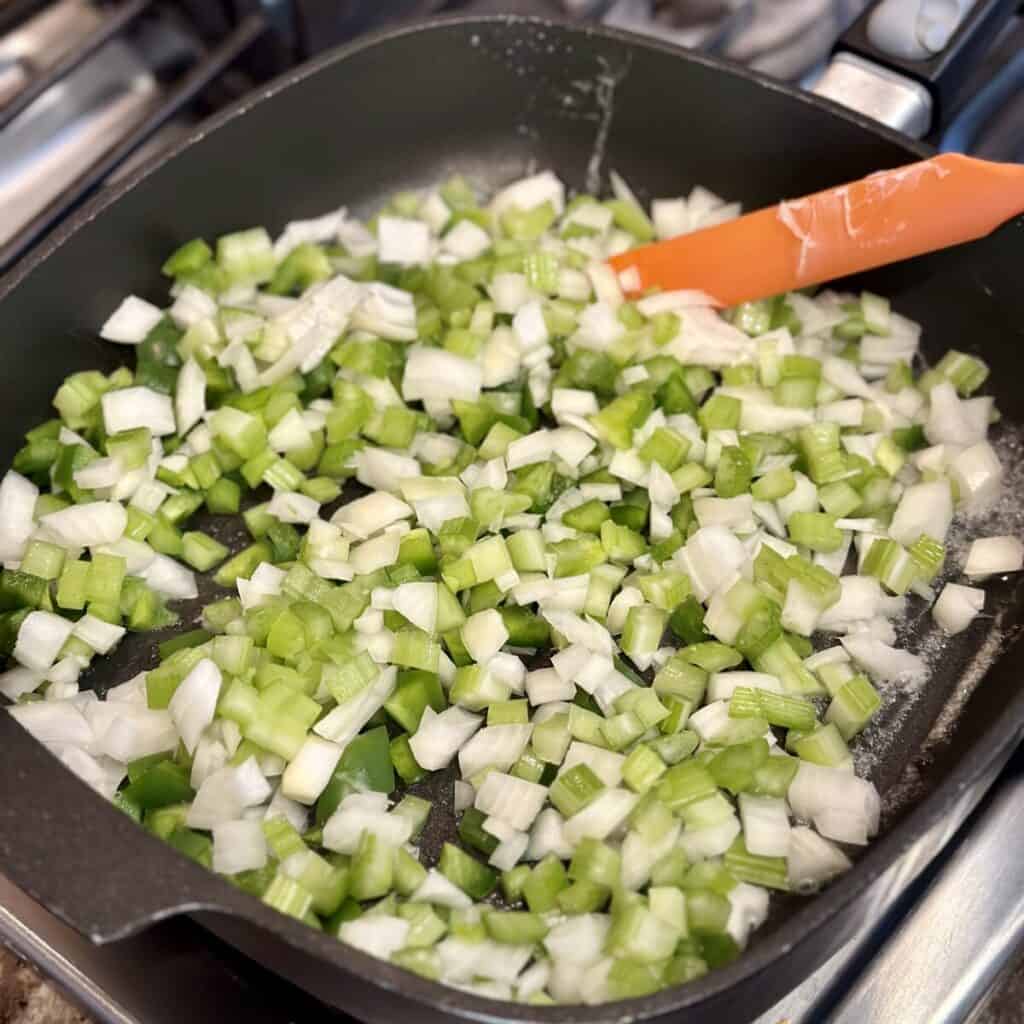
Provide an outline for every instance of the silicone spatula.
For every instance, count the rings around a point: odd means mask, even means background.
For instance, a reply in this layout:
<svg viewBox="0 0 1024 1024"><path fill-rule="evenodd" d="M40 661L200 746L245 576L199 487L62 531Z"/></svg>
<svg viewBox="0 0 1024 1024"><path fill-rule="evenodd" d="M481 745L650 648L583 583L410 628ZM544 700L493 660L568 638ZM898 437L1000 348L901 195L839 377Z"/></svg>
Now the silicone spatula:
<svg viewBox="0 0 1024 1024"><path fill-rule="evenodd" d="M883 172L800 199L790 200L717 226L624 252L608 260L629 295L657 287L663 290L690 289L703 291L725 307L806 287L980 238L1024 210L1024 166L990 162L955 154L948 154Z"/></svg>

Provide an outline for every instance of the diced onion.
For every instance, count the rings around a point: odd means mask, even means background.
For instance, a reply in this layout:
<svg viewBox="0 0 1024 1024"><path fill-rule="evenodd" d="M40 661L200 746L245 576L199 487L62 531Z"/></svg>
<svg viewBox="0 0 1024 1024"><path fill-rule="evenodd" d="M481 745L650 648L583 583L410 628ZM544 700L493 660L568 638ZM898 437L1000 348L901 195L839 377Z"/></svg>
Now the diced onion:
<svg viewBox="0 0 1024 1024"><path fill-rule="evenodd" d="M954 635L961 632L968 627L983 609L985 600L985 592L980 589L947 582L932 609L932 616L946 634Z"/></svg>
<svg viewBox="0 0 1024 1024"><path fill-rule="evenodd" d="M213 720L222 681L221 672L211 659L202 659L179 685L171 698L168 709L186 748L190 754L194 752L203 731Z"/></svg>
<svg viewBox="0 0 1024 1024"><path fill-rule="evenodd" d="M431 771L446 767L481 725L481 718L453 705L439 714L428 706L424 711L417 732L410 738L410 746L418 764Z"/></svg>
<svg viewBox="0 0 1024 1024"><path fill-rule="evenodd" d="M1000 536L976 539L971 544L964 567L965 575L976 578L983 578L995 574L1019 571L1024 567L1024 543L1012 536Z"/></svg>
<svg viewBox="0 0 1024 1024"><path fill-rule="evenodd" d="M142 427L148 428L155 436L163 436L175 433L176 427L174 405L169 397L147 387L137 386L107 392L101 399L105 429L109 435Z"/></svg>
<svg viewBox="0 0 1024 1024"><path fill-rule="evenodd" d="M317 736L308 736L296 756L289 764L282 777L281 791L284 796L303 804L313 804L329 783L343 751L340 746Z"/></svg>
<svg viewBox="0 0 1024 1024"><path fill-rule="evenodd" d="M104 340L124 344L140 344L150 332L163 319L163 312L152 304L135 296L127 296L101 327L100 335Z"/></svg>
<svg viewBox="0 0 1024 1024"><path fill-rule="evenodd" d="M266 842L261 823L257 821L240 820L223 822L213 826L213 870L225 874L234 874L244 871L260 869L267 863L267 853Z"/></svg>

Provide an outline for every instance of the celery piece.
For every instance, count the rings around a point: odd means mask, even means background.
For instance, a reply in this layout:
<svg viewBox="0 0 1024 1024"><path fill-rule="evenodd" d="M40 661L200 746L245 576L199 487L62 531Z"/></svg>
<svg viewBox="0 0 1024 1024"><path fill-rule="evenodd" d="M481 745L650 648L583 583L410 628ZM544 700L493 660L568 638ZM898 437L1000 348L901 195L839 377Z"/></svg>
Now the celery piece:
<svg viewBox="0 0 1024 1024"><path fill-rule="evenodd" d="M669 427L658 427L640 448L638 453L646 462L656 462L670 474L682 464L691 447L691 441Z"/></svg>
<svg viewBox="0 0 1024 1024"><path fill-rule="evenodd" d="M493 891L498 881L498 874L493 870L450 843L444 843L438 863L438 868L446 878L476 900L483 900Z"/></svg>
<svg viewBox="0 0 1024 1024"><path fill-rule="evenodd" d="M734 446L727 446L722 449L715 474L714 485L717 495L722 498L731 498L747 492L751 486L752 469L749 460L740 447Z"/></svg>
<svg viewBox="0 0 1024 1024"><path fill-rule="evenodd" d="M761 501L774 501L789 494L795 488L795 479L791 470L783 466L770 471L755 481L751 487L751 491L755 499Z"/></svg>
<svg viewBox="0 0 1024 1024"><path fill-rule="evenodd" d="M848 679L834 694L825 716L825 722L835 724L844 739L848 741L864 728L881 706L881 696L865 675L858 674Z"/></svg>
<svg viewBox="0 0 1024 1024"><path fill-rule="evenodd" d="M568 887L569 883L565 868L561 860L554 854L550 854L534 866L529 877L523 885L523 897L530 910L535 913L545 913L556 908L559 893Z"/></svg>
<svg viewBox="0 0 1024 1024"><path fill-rule="evenodd" d="M126 571L126 560L121 556L94 552L89 567L85 588L85 596L88 601L93 602L116 605L119 600Z"/></svg>
<svg viewBox="0 0 1024 1024"><path fill-rule="evenodd" d="M668 768L655 751L650 746L638 745L629 755L623 765L623 778L629 788L638 793L643 793L651 789Z"/></svg>
<svg viewBox="0 0 1024 1024"><path fill-rule="evenodd" d="M753 789L755 782L756 772L769 758L768 742L762 738L756 738L745 742L728 746L714 755L707 765L707 769L717 785L735 794Z"/></svg>
<svg viewBox="0 0 1024 1024"><path fill-rule="evenodd" d="M563 513L562 522L571 528L593 534L599 533L603 523L611 517L607 505L596 499L592 499ZM515 558L513 554L513 562L515 565Z"/></svg>
<svg viewBox="0 0 1024 1024"><path fill-rule="evenodd" d="M787 521L787 530L791 541L813 551L825 553L836 551L842 546L844 538L843 531L835 526L835 517L824 513L799 511L792 514Z"/></svg>
<svg viewBox="0 0 1024 1024"><path fill-rule="evenodd" d="M654 408L654 399L647 390L637 388L629 391L608 403L601 411L590 418L592 423L603 439L617 448L624 449L631 447L634 428L643 424Z"/></svg>
<svg viewBox="0 0 1024 1024"><path fill-rule="evenodd" d="M581 763L559 775L549 788L549 801L567 818L577 813L594 800L605 787L601 781L588 765Z"/></svg>
<svg viewBox="0 0 1024 1024"><path fill-rule="evenodd" d="M183 558L190 565L199 571L204 572L208 571L225 559L229 552L227 547L207 535L200 532L188 532L183 535Z"/></svg>
<svg viewBox="0 0 1024 1024"><path fill-rule="evenodd" d="M772 693L766 690L743 687L737 687L729 703L729 717L763 719L776 726L808 732L814 728L816 721L815 709L813 704L798 697Z"/></svg>
<svg viewBox="0 0 1024 1024"><path fill-rule="evenodd" d="M179 277L197 272L207 265L213 257L213 252L209 245L201 238L195 238L183 244L170 255L161 267L161 272L167 277Z"/></svg>
<svg viewBox="0 0 1024 1024"><path fill-rule="evenodd" d="M655 793L661 801L674 811L679 811L693 803L714 795L717 791L715 780L704 766L694 761L682 761L667 770L655 787Z"/></svg>
<svg viewBox="0 0 1024 1024"><path fill-rule="evenodd" d="M211 485L206 493L206 505L210 512L216 514L236 514L239 510L241 494L241 489L236 482L222 476Z"/></svg>
<svg viewBox="0 0 1024 1024"><path fill-rule="evenodd" d="M487 931L491 938L500 943L519 945L527 945L541 941L549 930L549 926L540 915L531 912L517 911L487 911L483 916Z"/></svg>
<svg viewBox="0 0 1024 1024"><path fill-rule="evenodd" d="M782 891L788 891L787 867L786 858L754 855L747 850L742 837L738 837L725 854L723 860L724 865L732 875L741 881Z"/></svg>
<svg viewBox="0 0 1024 1024"><path fill-rule="evenodd" d="M21 561L18 572L49 581L61 577L66 555L65 549L54 544L38 540L34 540L29 542Z"/></svg>
<svg viewBox="0 0 1024 1024"><path fill-rule="evenodd" d="M381 898L389 893L395 883L395 849L370 831L365 831L362 836L350 866L350 893L356 900L368 900Z"/></svg>
<svg viewBox="0 0 1024 1024"><path fill-rule="evenodd" d="M725 429L737 429L739 425L741 406L741 400L720 394L715 394L706 401L699 411L697 419L705 431Z"/></svg>
<svg viewBox="0 0 1024 1024"><path fill-rule="evenodd" d="M845 763L850 756L846 743L836 723L833 721L791 741L787 740L787 748L792 750L798 757L815 764L832 767Z"/></svg>

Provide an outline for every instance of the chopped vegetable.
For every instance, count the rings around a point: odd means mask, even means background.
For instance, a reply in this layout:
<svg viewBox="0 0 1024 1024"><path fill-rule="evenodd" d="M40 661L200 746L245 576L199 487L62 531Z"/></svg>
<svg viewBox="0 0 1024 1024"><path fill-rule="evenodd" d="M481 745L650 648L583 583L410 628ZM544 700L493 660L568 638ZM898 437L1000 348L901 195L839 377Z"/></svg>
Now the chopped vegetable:
<svg viewBox="0 0 1024 1024"><path fill-rule="evenodd" d="M610 201L575 196L549 171L514 182L484 205L460 177L426 193L400 193L367 225L340 211L288 225L275 242L263 227L181 245L162 267L174 283L167 309L130 295L100 328L101 338L136 347L137 369L72 374L53 399L59 417L34 429L0 485L0 641L11 663L0 682L14 716L95 788L184 853L295 918L431 979L537 1004L641 996L696 977L738 955L768 911L770 890L810 892L851 866L839 844L865 844L878 829L879 793L855 773L851 751L888 696L883 683L925 680L923 659L894 645L893 619L912 601L928 599L940 630L958 634L984 610L985 592L948 579L954 514L979 509L1000 491L1003 467L986 439L993 403L975 395L989 371L978 357L954 351L914 380L920 330L877 295L786 295L720 313L701 292L665 292L630 302L604 259L628 246L723 221L739 211L704 189L645 208L617 174ZM161 642L156 667L85 703L78 695L80 673L132 632L172 625L174 602L199 595L198 573L226 591L204 609L201 625ZM435 863L413 845L437 805L403 790L452 765L457 822ZM1024 546L1013 536L974 540L962 569L970 581L1022 569Z"/></svg>

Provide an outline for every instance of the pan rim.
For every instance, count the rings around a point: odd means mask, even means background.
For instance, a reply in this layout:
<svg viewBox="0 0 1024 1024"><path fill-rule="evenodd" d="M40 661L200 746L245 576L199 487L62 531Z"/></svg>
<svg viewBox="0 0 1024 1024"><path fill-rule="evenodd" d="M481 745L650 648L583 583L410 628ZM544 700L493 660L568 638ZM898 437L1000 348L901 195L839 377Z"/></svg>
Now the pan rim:
<svg viewBox="0 0 1024 1024"><path fill-rule="evenodd" d="M709 973L704 978L645 997L592 1006L535 1007L482 997L426 980L339 942L333 960L346 971L372 977L375 985L400 992L408 999L456 1012L463 1018L484 1021L580 1022L582 1010L590 1021L624 1021L688 1009L772 968L782 954L804 942L860 896L947 813L951 795L961 795L993 769L1024 725L1024 690L1006 703L999 721L961 757L942 784L867 848L852 870L807 903L780 927L770 943L751 949L732 964ZM933 150L834 102L804 92L724 59L684 51L675 45L624 31L542 18L511 15L474 16L456 15L380 30L332 50L288 72L207 119L172 148L149 159L128 176L89 200L0 280L0 302L83 227L173 158L255 106L342 60L406 36L450 29L522 24L618 42L643 51L656 52L735 76L851 123L920 157L929 156ZM275 917L277 935L300 949L309 949L311 933L297 922ZM1000 657L1009 657L1017 635L1009 638ZM223 880L211 875L226 892L238 892ZM263 906L251 896L253 906Z"/></svg>

